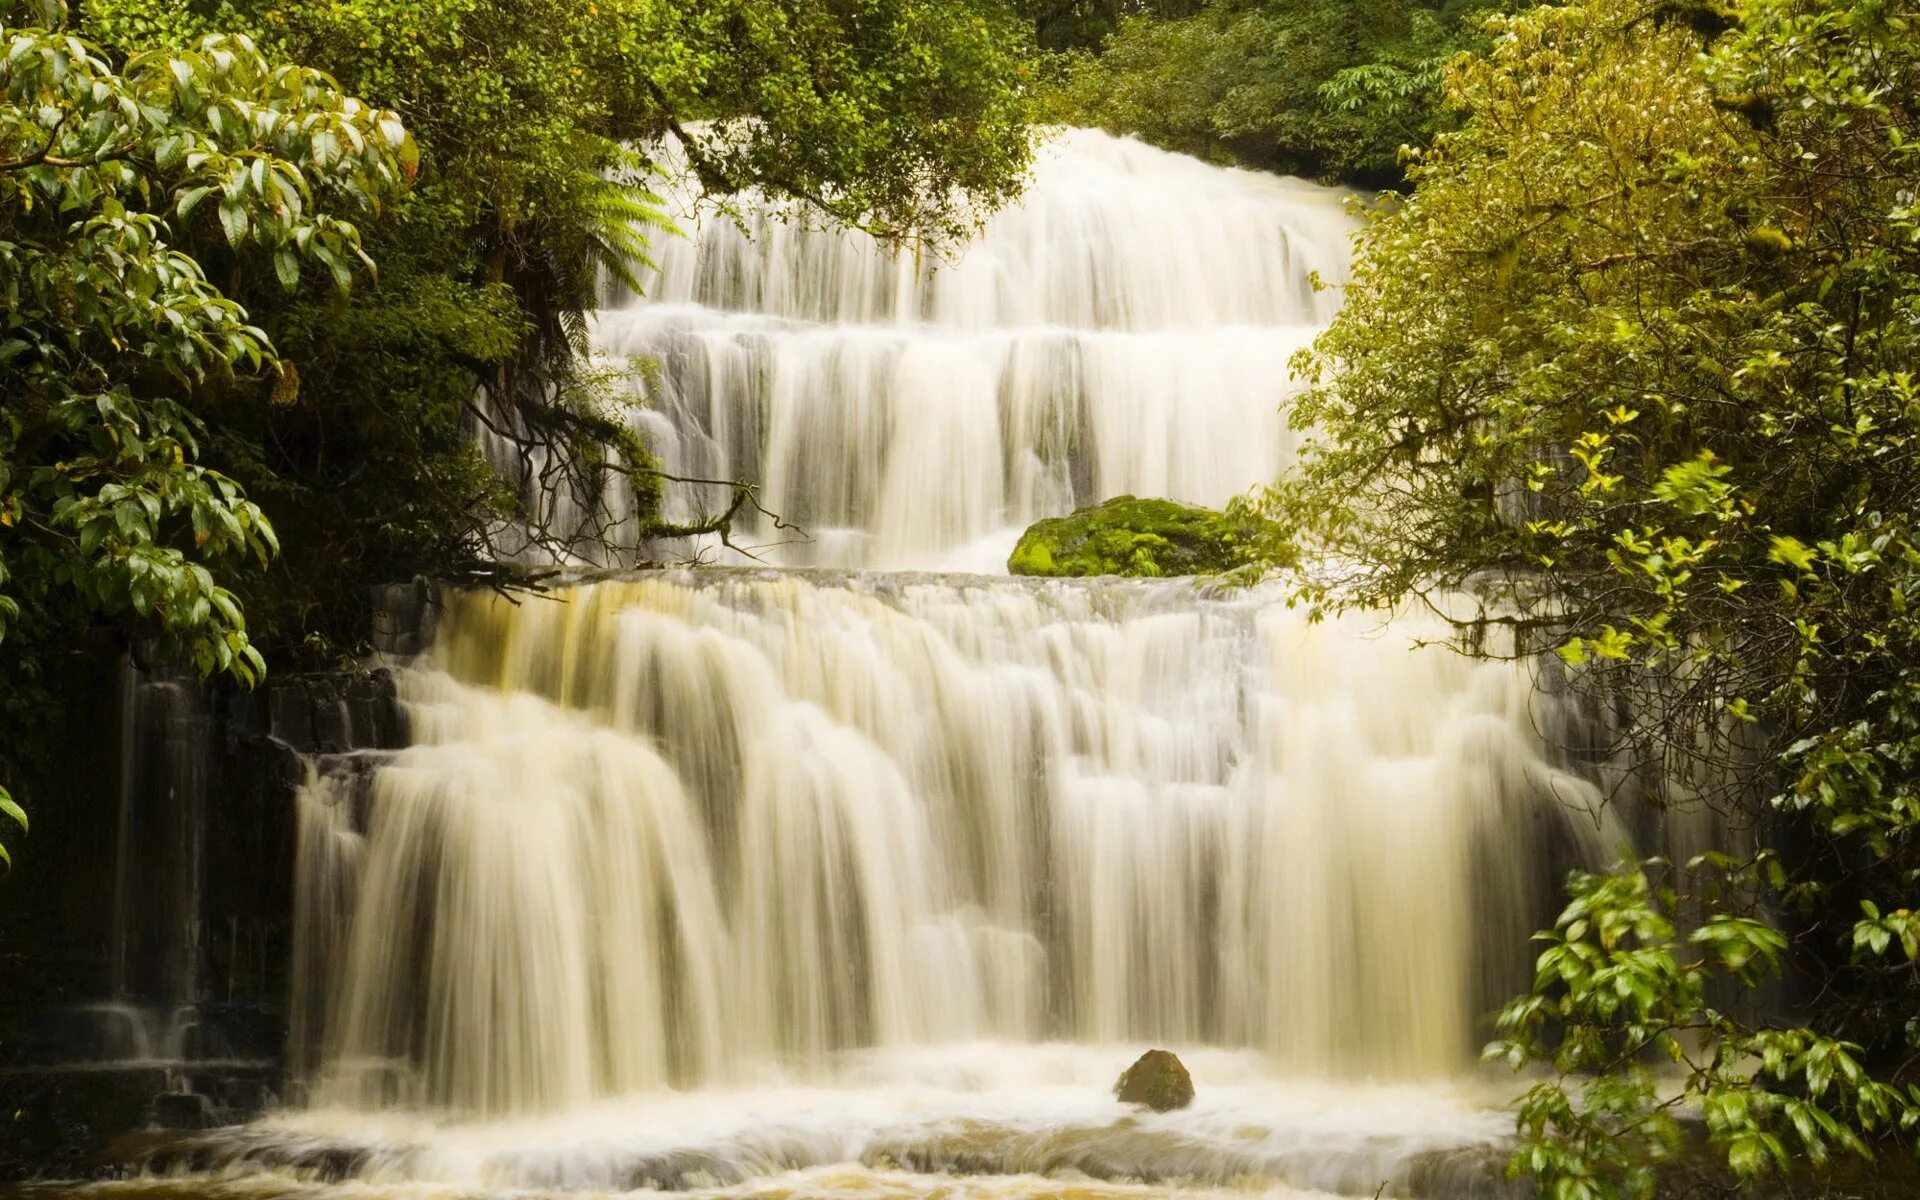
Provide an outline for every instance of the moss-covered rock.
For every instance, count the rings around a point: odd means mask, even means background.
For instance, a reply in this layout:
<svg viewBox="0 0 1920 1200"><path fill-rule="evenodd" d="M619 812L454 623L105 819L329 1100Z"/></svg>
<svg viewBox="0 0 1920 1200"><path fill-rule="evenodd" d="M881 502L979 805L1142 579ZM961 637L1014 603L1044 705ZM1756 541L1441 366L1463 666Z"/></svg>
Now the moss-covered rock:
<svg viewBox="0 0 1920 1200"><path fill-rule="evenodd" d="M1155 1111L1163 1112L1186 1107L1194 1098L1195 1092L1190 1073L1174 1053L1162 1049L1154 1049L1146 1052L1121 1075L1114 1088L1115 1095L1121 1102L1145 1105Z"/></svg>
<svg viewBox="0 0 1920 1200"><path fill-rule="evenodd" d="M1009 571L1016 575L1066 577L1113 575L1148 577L1221 574L1277 558L1279 540L1272 524L1257 516L1189 506L1169 500L1121 496L1062 517L1043 519L1026 529L1008 562Z"/></svg>

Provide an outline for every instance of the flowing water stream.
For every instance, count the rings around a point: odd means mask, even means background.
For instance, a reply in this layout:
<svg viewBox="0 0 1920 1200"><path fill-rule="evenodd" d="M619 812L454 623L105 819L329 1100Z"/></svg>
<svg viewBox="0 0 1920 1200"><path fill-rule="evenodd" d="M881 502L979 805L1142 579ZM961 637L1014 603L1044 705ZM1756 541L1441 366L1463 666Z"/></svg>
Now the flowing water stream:
<svg viewBox="0 0 1920 1200"><path fill-rule="evenodd" d="M1094 133L1070 130L1044 150L1030 194L951 261L890 254L857 235L806 228L770 206L690 221L691 237L665 245L645 299L616 296L596 324L603 353L649 364L639 421L679 475L755 480L769 509L807 528L811 541L766 524L742 536L774 567L687 545L716 565L588 579L545 600L450 596L430 652L399 674L413 744L354 777L315 777L300 798L299 955L290 1055L303 1103L251 1126L173 1143L138 1189L175 1194L471 1197L669 1190L732 1196L1146 1197L1182 1193L1494 1195L1511 1082L1475 1073L1486 1012L1525 981L1527 945L1567 867L1613 851L1594 787L1553 748L1568 718L1518 670L1421 645L1442 632L1433 619L1308 621L1271 589L1216 594L1182 581L1033 581L1004 576L1005 555L1026 522L1122 492L1217 504L1288 466L1287 360L1335 310L1351 225L1336 191L1207 165ZM1115 1075L1154 1044L1182 1052L1199 1089L1191 1109L1152 1115L1111 1098Z"/></svg>

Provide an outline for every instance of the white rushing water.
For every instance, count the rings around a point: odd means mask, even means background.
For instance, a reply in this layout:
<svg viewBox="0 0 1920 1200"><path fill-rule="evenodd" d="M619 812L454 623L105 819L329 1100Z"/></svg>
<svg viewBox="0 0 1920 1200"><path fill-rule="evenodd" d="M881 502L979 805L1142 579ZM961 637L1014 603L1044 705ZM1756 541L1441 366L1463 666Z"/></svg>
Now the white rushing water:
<svg viewBox="0 0 1920 1200"><path fill-rule="evenodd" d="M422 1113L363 1114L330 1109L288 1114L191 1144L183 1158L215 1170L186 1178L164 1173L141 1187L141 1196L502 1196L677 1193L697 1196L885 1200L948 1196L1019 1200L1136 1200L1172 1196L1241 1197L1393 1194L1499 1196L1498 1165L1511 1119L1492 1105L1498 1094L1459 1085L1342 1085L1280 1081L1255 1052L1200 1049L1186 1055L1204 1087L1190 1109L1162 1114L1126 1109L1106 1093L1113 1074L1132 1057L1128 1046L988 1044L869 1052L847 1056L835 1081L766 1073L749 1085L631 1095L548 1114L455 1121Z"/></svg>
<svg viewBox="0 0 1920 1200"><path fill-rule="evenodd" d="M1316 625L1260 593L1209 601L1184 584L1067 584L923 577L702 572L579 586L555 602L456 597L429 661L401 678L417 742L374 777L368 829L301 884L329 907L347 871L359 898L352 932L323 973L338 984L317 1082L321 1098L361 1108L394 1099L480 1113L552 1111L631 1091L741 1080L772 1062L803 1069L855 1048L1055 1039L1257 1047L1284 1073L1309 1078L1444 1079L1471 1063L1478 1018L1520 976L1529 932L1556 874L1601 844L1593 788L1549 764L1535 743L1528 681L1508 668L1413 644L1441 631L1423 623ZM308 802L336 806L352 797L322 788Z"/></svg>
<svg viewBox="0 0 1920 1200"><path fill-rule="evenodd" d="M1488 1010L1525 982L1528 943L1567 868L1613 852L1596 794L1540 736L1568 721L1518 670L1419 644L1444 632L1434 619L1309 621L1274 589L1214 595L1188 582L1014 580L1001 573L1015 534L1032 519L1125 492L1218 504L1289 466L1287 360L1334 312L1351 226L1338 191L1203 164L1095 133L1070 130L1043 151L1030 194L951 261L914 258L747 203L743 229L711 215L662 250L646 299L614 296L595 329L605 355L652 363L635 417L679 474L756 481L766 507L808 528L812 541L769 548L769 566L686 569L577 584L540 599L451 596L429 653L399 673L414 744L357 775L315 778L302 797L293 1062L312 1106L220 1138L191 1161L250 1164L293 1193L338 1178L437 1195L666 1189L768 1196L1156 1196L1183 1190L1485 1195L1509 1122L1471 1071ZM1118 1069L1155 1043L1186 1055L1201 1097L1187 1112L1145 1115L1111 1098Z"/></svg>
<svg viewBox="0 0 1920 1200"><path fill-rule="evenodd" d="M1344 191L1199 162L1093 131L1067 130L1039 150L1032 184L1021 205L994 216L979 239L949 257L890 251L864 235L820 229L787 205L752 206L741 222L678 199L688 238L662 240L644 298L613 293L595 322L596 347L639 371L632 386L648 400L633 416L676 476L753 481L766 508L806 531L806 542L761 520L735 538L773 563L1000 571L1019 531L1035 519L1122 494L1158 496L1214 506L1276 475L1292 461L1296 437L1284 425L1290 358L1337 309L1338 291L1314 288L1346 277L1351 227ZM725 502L722 488L674 487L670 509L683 518Z"/></svg>

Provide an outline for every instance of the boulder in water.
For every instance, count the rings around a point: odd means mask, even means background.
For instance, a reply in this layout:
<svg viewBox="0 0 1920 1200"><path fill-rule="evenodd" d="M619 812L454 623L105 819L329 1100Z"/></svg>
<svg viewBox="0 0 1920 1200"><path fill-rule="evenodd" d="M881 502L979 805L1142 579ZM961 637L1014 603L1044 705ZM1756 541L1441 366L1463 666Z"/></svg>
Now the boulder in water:
<svg viewBox="0 0 1920 1200"><path fill-rule="evenodd" d="M1164 500L1121 496L1062 517L1039 520L1024 532L1007 565L1014 575L1067 577L1114 575L1146 577L1216 575L1283 559L1284 547L1275 525L1255 515L1239 512L1220 512Z"/></svg>
<svg viewBox="0 0 1920 1200"><path fill-rule="evenodd" d="M1151 1049L1141 1056L1119 1078L1114 1087L1115 1096L1122 1102L1144 1105L1159 1113L1187 1107L1192 1101L1195 1093L1191 1077L1187 1069L1173 1052L1161 1049Z"/></svg>

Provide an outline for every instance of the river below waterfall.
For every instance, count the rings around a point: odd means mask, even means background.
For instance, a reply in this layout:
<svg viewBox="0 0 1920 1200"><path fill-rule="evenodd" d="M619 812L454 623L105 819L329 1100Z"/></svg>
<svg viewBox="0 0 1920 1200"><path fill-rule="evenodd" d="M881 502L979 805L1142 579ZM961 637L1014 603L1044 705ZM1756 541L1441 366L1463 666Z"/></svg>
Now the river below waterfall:
<svg viewBox="0 0 1920 1200"><path fill-rule="evenodd" d="M1516 667L1453 655L1436 618L1308 620L1277 586L1222 592L1182 581L1010 579L1004 558L1025 523L1126 492L1218 505L1289 466L1288 359L1335 312L1352 223L1336 190L1211 166L1088 131L1066 131L1043 151L1029 195L950 261L916 257L749 202L740 221L687 212L688 238L664 242L646 298L610 295L595 334L601 354L647 365L634 419L679 475L754 480L768 509L807 529L745 528L760 563L711 544L670 548L715 566L591 572L540 597L448 596L430 649L396 672L409 746L313 773L302 793L287 1107L247 1127L139 1138L116 1151L127 1179L28 1188L32 1195L459 1198L660 1192L765 1197L1501 1196L1513 1081L1475 1066L1491 1009L1526 982L1529 932L1551 917L1558 880L1620 844L1585 767L1562 752L1575 719ZM1198 1087L1190 1109L1157 1115L1113 1098L1117 1074L1152 1045L1178 1050ZM626 500L543 496L550 521ZM682 514L706 502L690 487L669 496Z"/></svg>
<svg viewBox="0 0 1920 1200"><path fill-rule="evenodd" d="M606 1100L546 1116L458 1121L421 1115L306 1111L269 1118L242 1130L174 1137L140 1148L150 1168L140 1178L80 1187L28 1187L26 1196L293 1197L340 1200L350 1197L550 1197L662 1192L704 1197L896 1199L915 1197L1095 1200L1177 1196L1497 1196L1511 1118L1497 1107L1503 1093L1483 1086L1291 1083L1276 1078L1260 1055L1242 1051L1188 1050L1199 1093L1190 1109L1161 1115L1120 1105L1107 1091L1134 1046L980 1044L851 1053L826 1078L782 1079Z"/></svg>

